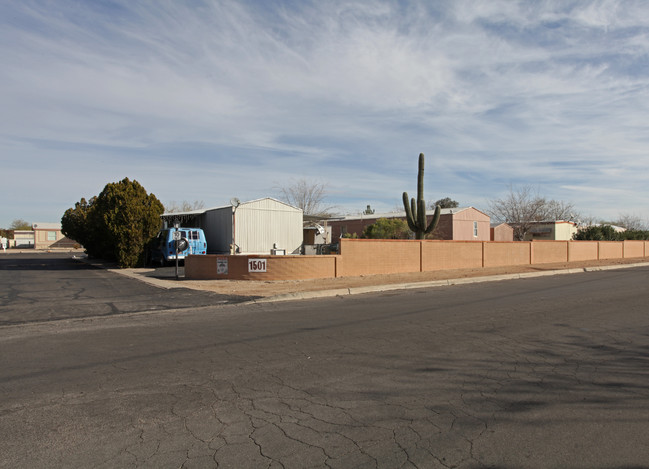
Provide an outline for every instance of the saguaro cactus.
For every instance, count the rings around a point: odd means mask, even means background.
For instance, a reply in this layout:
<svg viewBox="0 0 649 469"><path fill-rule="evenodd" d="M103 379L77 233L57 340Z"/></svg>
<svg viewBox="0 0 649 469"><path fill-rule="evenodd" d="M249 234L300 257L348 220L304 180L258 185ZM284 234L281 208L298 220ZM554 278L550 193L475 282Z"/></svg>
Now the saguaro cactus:
<svg viewBox="0 0 649 469"><path fill-rule="evenodd" d="M433 217L427 227L426 208L423 191L424 179L424 154L420 153L419 157L418 172L417 199L413 198L409 201L408 192L403 192L403 201L408 225L411 230L415 233L416 239L424 239L426 234L431 233L437 225L439 221L441 210L440 206L436 205Z"/></svg>

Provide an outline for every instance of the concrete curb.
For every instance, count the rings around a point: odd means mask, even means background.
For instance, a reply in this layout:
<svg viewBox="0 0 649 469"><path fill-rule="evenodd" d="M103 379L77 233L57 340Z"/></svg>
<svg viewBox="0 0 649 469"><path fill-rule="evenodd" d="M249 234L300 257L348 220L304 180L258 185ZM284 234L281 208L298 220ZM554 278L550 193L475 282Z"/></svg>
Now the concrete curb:
<svg viewBox="0 0 649 469"><path fill-rule="evenodd" d="M333 297L401 290L431 288L445 286L459 285L539 277L620 269L649 266L649 263L637 263L631 264L564 269L536 272L529 272L513 274L506 274L477 277L460 278L422 282L344 288L338 289L285 294L262 298L242 303L265 303Z"/></svg>

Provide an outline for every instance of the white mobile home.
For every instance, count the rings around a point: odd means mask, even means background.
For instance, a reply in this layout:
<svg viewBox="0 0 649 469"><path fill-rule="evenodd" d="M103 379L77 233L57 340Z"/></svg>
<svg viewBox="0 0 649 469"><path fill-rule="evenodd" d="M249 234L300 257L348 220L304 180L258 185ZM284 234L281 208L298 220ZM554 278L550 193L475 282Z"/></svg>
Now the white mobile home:
<svg viewBox="0 0 649 469"><path fill-rule="evenodd" d="M172 227L177 221L181 226L202 228L205 233L208 254L231 253L231 247L236 245L237 253L246 254L270 254L272 249L285 250L286 254L299 254L303 241L303 215L302 210L272 198L266 198L255 200L231 205L178 213L166 213L161 216L167 226Z"/></svg>

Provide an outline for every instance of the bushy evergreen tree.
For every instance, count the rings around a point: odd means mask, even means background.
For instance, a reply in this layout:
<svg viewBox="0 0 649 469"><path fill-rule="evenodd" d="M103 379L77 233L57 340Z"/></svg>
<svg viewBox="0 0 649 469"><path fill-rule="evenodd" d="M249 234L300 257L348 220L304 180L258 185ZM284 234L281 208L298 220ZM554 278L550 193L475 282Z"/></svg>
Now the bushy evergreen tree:
<svg viewBox="0 0 649 469"><path fill-rule="evenodd" d="M627 230L621 233L623 240L649 240L649 231L645 230Z"/></svg>
<svg viewBox="0 0 649 469"><path fill-rule="evenodd" d="M61 220L62 234L84 246L89 253L90 248L95 244L92 241L92 226L87 222L88 214L97 197L92 197L88 202L84 197L71 208L67 209Z"/></svg>
<svg viewBox="0 0 649 469"><path fill-rule="evenodd" d="M573 240L594 240L609 241L632 240L649 240L649 231L645 230L628 230L619 232L609 225L595 225L579 229L578 232L573 235Z"/></svg>
<svg viewBox="0 0 649 469"><path fill-rule="evenodd" d="M595 225L579 229L573 236L573 240L587 240L610 241L618 241L623 239L620 233L618 233L611 225Z"/></svg>
<svg viewBox="0 0 649 469"><path fill-rule="evenodd" d="M118 261L119 267L134 267L141 260L148 242L157 234L161 225L160 216L164 210L162 203L153 194L149 194L137 181L126 178L119 182L107 184L99 195L88 202L83 199L65 212L62 219L62 231L67 236L83 245L89 256Z"/></svg>

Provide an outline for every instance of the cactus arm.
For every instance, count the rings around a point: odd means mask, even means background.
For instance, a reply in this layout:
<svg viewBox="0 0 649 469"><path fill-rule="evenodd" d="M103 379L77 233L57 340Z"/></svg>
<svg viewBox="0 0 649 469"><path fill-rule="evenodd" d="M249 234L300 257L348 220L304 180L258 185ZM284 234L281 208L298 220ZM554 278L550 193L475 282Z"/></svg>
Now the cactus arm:
<svg viewBox="0 0 649 469"><path fill-rule="evenodd" d="M413 213L408 199L409 199L407 192L403 192L403 200L404 206L406 213L406 218L409 228L414 232L416 232L416 227L414 222Z"/></svg>
<svg viewBox="0 0 649 469"><path fill-rule="evenodd" d="M426 234L428 234L432 232L438 224L441 213L441 209L439 205L436 205L433 217L430 224L429 225L426 230Z"/></svg>

